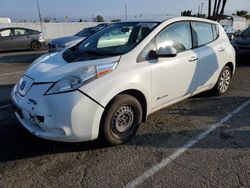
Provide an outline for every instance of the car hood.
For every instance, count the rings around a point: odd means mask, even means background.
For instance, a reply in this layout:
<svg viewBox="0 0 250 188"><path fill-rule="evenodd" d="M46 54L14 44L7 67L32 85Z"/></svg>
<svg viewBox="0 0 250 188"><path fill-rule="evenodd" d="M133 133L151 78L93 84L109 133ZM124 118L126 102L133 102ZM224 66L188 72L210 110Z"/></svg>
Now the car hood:
<svg viewBox="0 0 250 188"><path fill-rule="evenodd" d="M85 38L86 37L72 36L67 36L69 37L64 37L55 39L50 41L49 43L52 44L60 46L64 45L68 43L76 42L80 41L79 42Z"/></svg>
<svg viewBox="0 0 250 188"><path fill-rule="evenodd" d="M250 37L240 37L236 39L235 42L239 44L250 44Z"/></svg>
<svg viewBox="0 0 250 188"><path fill-rule="evenodd" d="M82 68L89 65L101 65L119 61L121 56L117 56L111 57L98 59L86 61L82 61L71 63L66 62L62 57L63 52L59 52L59 53L48 54L44 55L39 58L32 64L30 66L26 72L25 75L26 75L33 79L35 83L44 82L55 82L61 79L65 76L74 71L80 68Z"/></svg>

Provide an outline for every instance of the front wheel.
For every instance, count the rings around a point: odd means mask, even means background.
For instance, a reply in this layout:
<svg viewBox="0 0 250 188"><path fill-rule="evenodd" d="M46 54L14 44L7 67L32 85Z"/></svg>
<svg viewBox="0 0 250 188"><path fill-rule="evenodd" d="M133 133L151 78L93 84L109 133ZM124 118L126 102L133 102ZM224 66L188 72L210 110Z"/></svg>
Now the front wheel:
<svg viewBox="0 0 250 188"><path fill-rule="evenodd" d="M232 76L231 70L230 67L226 66L225 66L222 70L218 79L218 80L216 84L212 90L215 95L220 95L224 94L228 90Z"/></svg>
<svg viewBox="0 0 250 188"><path fill-rule="evenodd" d="M140 104L137 99L129 95L117 95L111 102L106 109L103 115L100 128L101 137L110 144L113 145L118 145L126 142L129 140L136 134L140 124L142 120L142 109Z"/></svg>

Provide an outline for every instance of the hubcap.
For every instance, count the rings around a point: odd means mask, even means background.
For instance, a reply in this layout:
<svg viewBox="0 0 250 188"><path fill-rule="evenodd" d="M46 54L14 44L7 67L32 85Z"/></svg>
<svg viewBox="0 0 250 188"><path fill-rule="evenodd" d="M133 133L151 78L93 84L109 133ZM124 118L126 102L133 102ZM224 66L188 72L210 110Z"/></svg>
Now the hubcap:
<svg viewBox="0 0 250 188"><path fill-rule="evenodd" d="M230 82L231 76L230 72L227 68L222 74L221 78L220 79L219 88L221 93L224 93L228 88Z"/></svg>
<svg viewBox="0 0 250 188"><path fill-rule="evenodd" d="M39 47L39 43L35 42L33 44L33 49L38 49Z"/></svg>
<svg viewBox="0 0 250 188"><path fill-rule="evenodd" d="M123 106L115 113L112 119L112 125L113 131L114 131L119 134L119 133L123 133L130 129L133 123L134 119L134 113L132 109L128 106Z"/></svg>

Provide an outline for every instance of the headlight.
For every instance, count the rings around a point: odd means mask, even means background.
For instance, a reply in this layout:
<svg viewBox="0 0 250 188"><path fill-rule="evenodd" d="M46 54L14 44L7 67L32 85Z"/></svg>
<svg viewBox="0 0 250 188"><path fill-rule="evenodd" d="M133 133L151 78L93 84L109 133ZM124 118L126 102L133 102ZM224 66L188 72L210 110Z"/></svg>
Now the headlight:
<svg viewBox="0 0 250 188"><path fill-rule="evenodd" d="M113 71L116 67L117 63L112 63L110 64L100 65L94 66L96 65L91 65L87 67L82 68L71 73L55 83L46 93L46 95L54 94L72 91L78 89L88 82L89 82L92 80L105 75Z"/></svg>

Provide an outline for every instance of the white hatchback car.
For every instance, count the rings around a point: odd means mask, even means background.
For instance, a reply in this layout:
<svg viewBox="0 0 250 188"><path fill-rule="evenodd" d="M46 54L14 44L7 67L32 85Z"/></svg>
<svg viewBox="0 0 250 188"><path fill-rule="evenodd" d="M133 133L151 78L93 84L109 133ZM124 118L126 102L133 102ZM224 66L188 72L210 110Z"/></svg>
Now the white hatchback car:
<svg viewBox="0 0 250 188"><path fill-rule="evenodd" d="M115 23L98 32L75 46L61 52L42 56L33 63L13 89L12 96L16 116L23 126L33 134L44 139L69 142L76 142L92 140L101 137L113 145L124 143L135 135L141 122L144 122L149 114L194 95L211 89L218 95L226 92L235 69L235 52L224 30L218 23L204 19L188 17L179 17L177 18L170 18L163 21L136 21Z"/></svg>

